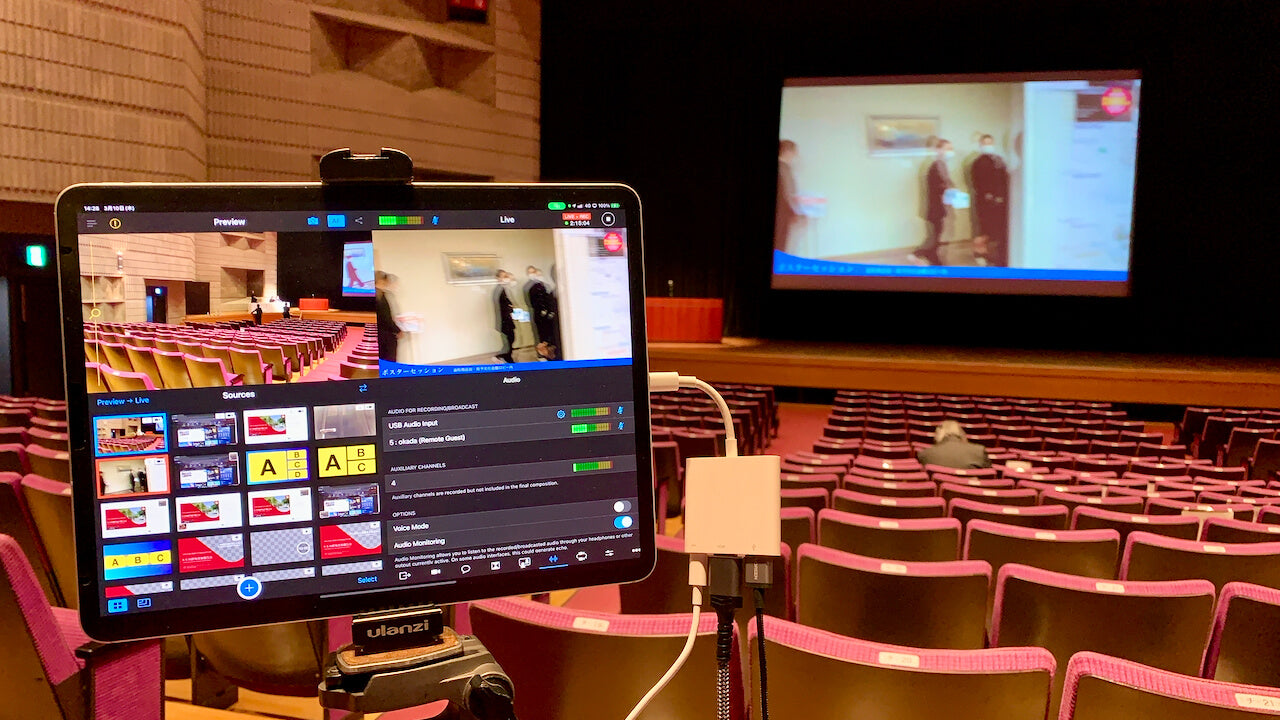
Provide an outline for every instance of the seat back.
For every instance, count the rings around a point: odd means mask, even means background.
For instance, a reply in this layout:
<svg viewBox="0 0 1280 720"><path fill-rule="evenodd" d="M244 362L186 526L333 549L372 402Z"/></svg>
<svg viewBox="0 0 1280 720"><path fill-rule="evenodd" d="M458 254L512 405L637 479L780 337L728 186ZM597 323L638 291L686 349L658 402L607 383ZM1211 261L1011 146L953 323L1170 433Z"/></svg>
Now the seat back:
<svg viewBox="0 0 1280 720"><path fill-rule="evenodd" d="M891 497L931 497L937 494L937 485L930 480L910 481L903 481L895 479L874 479L851 473L843 478L843 488L852 491L864 494Z"/></svg>
<svg viewBox="0 0 1280 720"><path fill-rule="evenodd" d="M0 473L0 534L12 538L18 545L24 554L50 605L62 605L61 593L52 574L47 556L23 497L21 482L21 476L16 473Z"/></svg>
<svg viewBox="0 0 1280 720"><path fill-rule="evenodd" d="M1244 520L1211 517L1205 519L1202 527L1201 540L1207 543L1259 543L1280 542L1280 525L1253 522Z"/></svg>
<svg viewBox="0 0 1280 720"><path fill-rule="evenodd" d="M1086 651L1072 658L1066 672L1061 720L1133 720L1137 718L1158 718L1162 720L1246 720L1250 718L1275 718L1275 707L1280 706L1280 693L1273 688L1204 680Z"/></svg>
<svg viewBox="0 0 1280 720"><path fill-rule="evenodd" d="M1251 479L1270 479L1280 468L1280 439L1263 439L1258 442L1253 455L1248 462L1249 472L1247 476Z"/></svg>
<svg viewBox="0 0 1280 720"><path fill-rule="evenodd" d="M221 359L198 357L186 354L183 359L194 387L222 387L230 384L230 379L225 371Z"/></svg>
<svg viewBox="0 0 1280 720"><path fill-rule="evenodd" d="M684 551L684 540L658 535L656 539L656 560L653 572L642 581L619 585L620 607L623 614L653 614L676 613L689 610L691 603L688 581L689 567L689 555Z"/></svg>
<svg viewBox="0 0 1280 720"><path fill-rule="evenodd" d="M1280 687L1280 591L1248 583L1228 583L1223 589L1216 609L1213 635L1203 676L1220 681Z"/></svg>
<svg viewBox="0 0 1280 720"><path fill-rule="evenodd" d="M286 382L291 380L293 367L291 362L287 360L279 345L258 345L257 348L264 362L271 364L272 378L277 381Z"/></svg>
<svg viewBox="0 0 1280 720"><path fill-rule="evenodd" d="M796 620L802 624L866 640L924 648L978 649L984 646L987 589L990 583L990 566L980 561L907 563L869 558L815 545L804 545L799 549L796 603Z"/></svg>
<svg viewBox="0 0 1280 720"><path fill-rule="evenodd" d="M291 622L192 635L193 649L200 654L200 662L236 686L267 694L308 697L316 694L326 653L326 641L323 622Z"/></svg>
<svg viewBox="0 0 1280 720"><path fill-rule="evenodd" d="M1031 648L953 651L910 648L864 641L766 616L763 623L769 679L769 704L776 717L840 720L859 716L900 720L941 716L951 720L1043 720L1048 706L1050 678L1055 666L1053 656L1043 649ZM758 676L760 658L757 643L757 626L752 622L748 642L751 653L751 677ZM761 719L759 703L752 703L753 718Z"/></svg>
<svg viewBox="0 0 1280 720"><path fill-rule="evenodd" d="M1220 589L1230 582L1246 582L1280 589L1280 542L1262 543L1207 543L1174 539L1142 532L1135 532L1128 538L1121 564L1120 578L1135 580L1177 580L1195 578L1208 580Z"/></svg>
<svg viewBox="0 0 1280 720"><path fill-rule="evenodd" d="M1087 506L1079 506L1073 513L1072 528L1078 530L1103 529L1113 529L1120 533L1120 547L1124 547L1130 534L1136 531L1153 533L1186 540L1194 540L1199 536L1200 523L1198 518L1172 515L1154 516L1121 512Z"/></svg>
<svg viewBox="0 0 1280 720"><path fill-rule="evenodd" d="M7 717L40 718L77 718L83 711L83 691L77 686L80 668L71 648L59 630L57 620L19 544L10 536L0 535L0 564L5 574L0 587L0 623L6 630L4 672L0 672L0 697Z"/></svg>
<svg viewBox="0 0 1280 720"><path fill-rule="evenodd" d="M816 514L811 507L781 507L781 539L783 543L794 549L803 544L816 542Z"/></svg>
<svg viewBox="0 0 1280 720"><path fill-rule="evenodd" d="M887 518L903 519L936 518L945 517L946 502L939 497L884 497L854 492L847 490L839 490L832 494L832 509L858 514Z"/></svg>
<svg viewBox="0 0 1280 720"><path fill-rule="evenodd" d="M818 513L818 542L821 546L873 558L920 562L938 562L959 560L961 523L953 518L891 519L855 514L832 509Z"/></svg>
<svg viewBox="0 0 1280 720"><path fill-rule="evenodd" d="M59 592L67 608L78 608L78 588L73 531L71 491L70 485L29 474L22 478L23 498L45 550Z"/></svg>
<svg viewBox="0 0 1280 720"><path fill-rule="evenodd" d="M786 488L780 490L780 499L781 507L808 507L816 513L829 506L830 502L830 494L824 489L819 487L809 488L790 489Z"/></svg>
<svg viewBox="0 0 1280 720"><path fill-rule="evenodd" d="M270 380L266 377L263 367L264 361L259 351L234 348L227 348L226 352L230 360L231 371L244 377L244 384L249 385L267 384Z"/></svg>
<svg viewBox="0 0 1280 720"><path fill-rule="evenodd" d="M86 388L88 393L105 393L109 391L102 373L102 365L98 363L86 362L85 365Z"/></svg>
<svg viewBox="0 0 1280 720"><path fill-rule="evenodd" d="M158 350L153 353L153 357L157 365L165 387L169 389L178 388L190 388L194 386L188 372L183 353Z"/></svg>
<svg viewBox="0 0 1280 720"><path fill-rule="evenodd" d="M1222 451L1222 465L1228 467L1244 465L1247 459L1252 456L1257 445L1260 440L1274 438L1275 430L1260 428L1248 428L1240 426L1234 426Z"/></svg>
<svg viewBox="0 0 1280 720"><path fill-rule="evenodd" d="M151 390L156 389L149 376L142 372L126 371L121 371L102 365L101 370L103 379L111 392L129 392Z"/></svg>
<svg viewBox="0 0 1280 720"><path fill-rule="evenodd" d="M470 627L519 689L515 695L515 715L522 720L557 720L565 718L623 717L679 654L687 636L692 616L684 614L634 616L575 611L514 598L478 601L469 605ZM684 669L652 700L642 718L707 717L716 715L716 694L708 691L710 679L715 676L716 617L709 613L701 616L698 636ZM741 666L738 636L735 630L730 667L730 716L741 720L744 714Z"/></svg>
<svg viewBox="0 0 1280 720"><path fill-rule="evenodd" d="M0 472L12 472L20 474L27 474L30 470L29 462L24 445L17 443L5 443L0 445Z"/></svg>
<svg viewBox="0 0 1280 720"><path fill-rule="evenodd" d="M1061 697L1062 673L1069 659L1077 652L1089 650L1127 658L1177 672L1198 674L1209 640L1215 594L1210 583L1200 580L1165 582L1124 582L1080 577L1009 563L1000 570L993 613L991 645L997 647L1036 646L1048 649L1058 661L1053 698ZM1049 717L1057 716L1056 701Z"/></svg>
<svg viewBox="0 0 1280 720"><path fill-rule="evenodd" d="M1030 507L1006 506L978 502L962 498L956 498L949 503L948 514L966 524L975 519L983 519L1010 525L1015 525L1043 530L1061 531L1067 529L1069 513L1067 507L1060 505L1042 505Z"/></svg>
<svg viewBox="0 0 1280 720"><path fill-rule="evenodd" d="M954 498L961 497L989 504L1017 506L1033 506L1037 504L1038 492L1033 489L994 489L961 485L948 482L943 482L939 487L939 495L948 502Z"/></svg>
<svg viewBox="0 0 1280 720"><path fill-rule="evenodd" d="M99 345L106 365L115 370L128 372L134 370L125 345L121 344L106 342L100 342Z"/></svg>
<svg viewBox="0 0 1280 720"><path fill-rule="evenodd" d="M155 388L161 388L165 387L164 381L154 357L152 349L143 347L126 346L126 350L132 364L134 371L143 373L150 378Z"/></svg>

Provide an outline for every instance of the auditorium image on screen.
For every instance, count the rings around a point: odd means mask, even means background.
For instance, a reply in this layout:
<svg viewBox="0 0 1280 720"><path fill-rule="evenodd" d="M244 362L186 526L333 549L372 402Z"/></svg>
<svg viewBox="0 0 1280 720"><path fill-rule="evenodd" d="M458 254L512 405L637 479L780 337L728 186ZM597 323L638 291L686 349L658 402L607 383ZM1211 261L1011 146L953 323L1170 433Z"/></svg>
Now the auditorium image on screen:
<svg viewBox="0 0 1280 720"><path fill-rule="evenodd" d="M292 245L282 252L279 232L128 232L109 234L86 233L79 237L88 391L94 393L143 389L148 385L155 389L347 381L351 372L343 366L360 363L353 355L362 339L362 327L372 319L374 289L371 241L351 242L346 233L292 233ZM145 257L191 257L191 261L167 270L164 281L149 278ZM177 438L179 448L225 444L212 432L201 441L192 425L187 438ZM122 378L119 374L141 372L147 378ZM286 298L284 289L306 296Z"/></svg>
<svg viewBox="0 0 1280 720"><path fill-rule="evenodd" d="M351 296L358 297L362 296L373 297L376 292L374 281L374 259L372 242L348 242L343 245L343 270L341 291L344 296Z"/></svg>
<svg viewBox="0 0 1280 720"><path fill-rule="evenodd" d="M778 194L774 228L773 287L781 289L861 289L1115 296L1128 295L1141 85L1137 71L977 76L935 76L791 79L783 86L779 130Z"/></svg>
<svg viewBox="0 0 1280 720"><path fill-rule="evenodd" d="M170 492L168 458L165 454L152 456L132 456L120 458L101 459L96 461L99 497L164 494Z"/></svg>
<svg viewBox="0 0 1280 720"><path fill-rule="evenodd" d="M626 229L567 229L455 230L373 232L375 267L391 276L385 295L397 327L379 329L382 376L432 374L428 366L485 366L513 364L535 369L539 363L607 361L630 358L630 302L627 292ZM398 334L395 346L384 346L381 338Z"/></svg>
<svg viewBox="0 0 1280 720"><path fill-rule="evenodd" d="M97 439L96 452L98 456L141 454L163 452L167 451L166 419L162 413L156 415L101 417L95 418L95 427Z"/></svg>
<svg viewBox="0 0 1280 720"><path fill-rule="evenodd" d="M320 519L355 517L363 515L376 515L379 511L379 485L375 483L362 483L353 485L329 486L320 486L318 490L321 508L319 514Z"/></svg>

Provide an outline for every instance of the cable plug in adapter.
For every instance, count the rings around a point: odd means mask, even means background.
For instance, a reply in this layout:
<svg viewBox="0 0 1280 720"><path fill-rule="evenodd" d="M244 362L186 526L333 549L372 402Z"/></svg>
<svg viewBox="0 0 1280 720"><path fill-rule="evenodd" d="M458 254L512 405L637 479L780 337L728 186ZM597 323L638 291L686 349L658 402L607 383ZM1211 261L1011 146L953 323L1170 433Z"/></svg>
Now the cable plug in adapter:
<svg viewBox="0 0 1280 720"><path fill-rule="evenodd" d="M687 552L727 555L778 556L780 551L780 458L774 454L730 457L688 458L686 468L685 546Z"/></svg>

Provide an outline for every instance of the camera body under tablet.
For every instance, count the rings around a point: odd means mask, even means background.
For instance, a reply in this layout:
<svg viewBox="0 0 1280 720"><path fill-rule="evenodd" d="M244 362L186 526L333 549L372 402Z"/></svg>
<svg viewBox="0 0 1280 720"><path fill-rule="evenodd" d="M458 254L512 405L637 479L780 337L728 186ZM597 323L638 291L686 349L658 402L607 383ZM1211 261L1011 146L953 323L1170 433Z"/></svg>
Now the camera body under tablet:
<svg viewBox="0 0 1280 720"><path fill-rule="evenodd" d="M639 199L629 187L608 184L516 185L124 184L71 186L57 200L57 219L80 613L84 630L95 639L114 641L638 580L655 562Z"/></svg>

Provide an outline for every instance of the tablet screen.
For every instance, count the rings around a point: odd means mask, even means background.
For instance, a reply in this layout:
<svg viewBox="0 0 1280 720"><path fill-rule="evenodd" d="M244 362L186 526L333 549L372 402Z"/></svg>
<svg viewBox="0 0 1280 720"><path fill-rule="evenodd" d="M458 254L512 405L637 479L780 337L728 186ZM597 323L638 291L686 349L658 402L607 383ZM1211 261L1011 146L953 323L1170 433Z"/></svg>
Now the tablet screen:
<svg viewBox="0 0 1280 720"><path fill-rule="evenodd" d="M638 201L624 186L416 186L387 193L300 186L126 186L71 187L58 204L77 542L83 624L92 637L108 640L195 631L638 579L653 565L652 506Z"/></svg>

